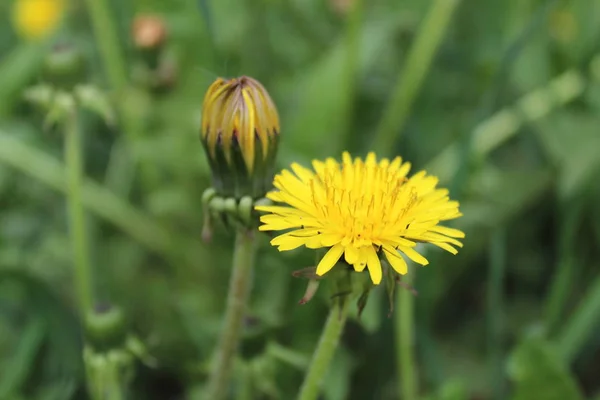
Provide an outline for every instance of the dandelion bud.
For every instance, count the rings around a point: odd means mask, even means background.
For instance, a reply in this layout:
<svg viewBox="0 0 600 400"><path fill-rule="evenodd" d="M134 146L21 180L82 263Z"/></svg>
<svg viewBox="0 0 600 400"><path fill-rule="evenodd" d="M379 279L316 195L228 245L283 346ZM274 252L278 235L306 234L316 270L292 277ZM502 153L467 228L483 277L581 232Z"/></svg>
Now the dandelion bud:
<svg viewBox="0 0 600 400"><path fill-rule="evenodd" d="M86 314L85 325L86 339L92 347L103 350L121 346L125 343L127 335L127 328L124 314L120 308L108 305L98 306L93 312Z"/></svg>
<svg viewBox="0 0 600 400"><path fill-rule="evenodd" d="M209 88L204 99L202 113L201 140L205 149L212 171L213 185L220 197L232 197L238 200L247 195L258 200L271 188L274 162L278 146L280 129L278 113L272 100L265 88L258 81L245 76L228 80L219 78Z"/></svg>
<svg viewBox="0 0 600 400"><path fill-rule="evenodd" d="M155 49L160 47L166 41L168 34L167 29L163 20L161 17L153 15L139 15L134 20L132 24L132 36L135 46L139 49Z"/></svg>
<svg viewBox="0 0 600 400"><path fill-rule="evenodd" d="M81 52L76 47L66 44L61 44L54 47L45 57L42 68L42 76L45 82L62 89L70 90L76 85L84 80L86 72L86 62Z"/></svg>

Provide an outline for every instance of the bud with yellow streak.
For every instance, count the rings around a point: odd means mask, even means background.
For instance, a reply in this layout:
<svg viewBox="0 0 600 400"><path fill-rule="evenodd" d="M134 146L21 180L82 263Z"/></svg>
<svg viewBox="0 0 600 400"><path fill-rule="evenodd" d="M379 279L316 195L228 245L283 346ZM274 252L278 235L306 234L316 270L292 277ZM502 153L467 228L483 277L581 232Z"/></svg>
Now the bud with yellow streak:
<svg viewBox="0 0 600 400"><path fill-rule="evenodd" d="M274 164L279 142L280 127L278 113L274 103L265 88L253 78L244 76L227 80L219 78L209 87L204 99L202 113L201 137L211 168L214 188L219 196L239 199L248 195L254 199L262 198L271 188Z"/></svg>

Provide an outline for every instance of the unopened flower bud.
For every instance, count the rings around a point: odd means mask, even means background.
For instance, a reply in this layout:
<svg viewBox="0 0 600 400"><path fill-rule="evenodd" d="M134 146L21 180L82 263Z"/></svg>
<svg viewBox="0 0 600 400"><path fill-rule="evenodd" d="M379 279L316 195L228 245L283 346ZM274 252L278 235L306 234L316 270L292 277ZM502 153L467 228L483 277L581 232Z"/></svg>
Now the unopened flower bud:
<svg viewBox="0 0 600 400"><path fill-rule="evenodd" d="M82 53L74 46L66 44L62 44L54 47L46 56L43 62L42 71L42 77L45 82L55 87L63 89L70 90L76 85L80 83L84 80L86 72L86 64Z"/></svg>
<svg viewBox="0 0 600 400"><path fill-rule="evenodd" d="M209 88L204 98L202 114L201 139L212 170L213 185L219 196L240 199L246 195L256 200L262 197L272 187L273 168L279 142L280 127L278 114L274 103L265 88L258 81L245 76L227 80L219 78Z"/></svg>
<svg viewBox="0 0 600 400"><path fill-rule="evenodd" d="M93 348L102 351L113 348L123 346L126 341L128 332L124 315L120 308L108 305L104 305L98 307L87 315L85 319L85 325L86 339Z"/></svg>
<svg viewBox="0 0 600 400"><path fill-rule="evenodd" d="M132 38L135 46L139 49L156 49L162 46L166 40L168 35L167 29L163 20L160 16L147 14L142 14L135 18L132 24Z"/></svg>

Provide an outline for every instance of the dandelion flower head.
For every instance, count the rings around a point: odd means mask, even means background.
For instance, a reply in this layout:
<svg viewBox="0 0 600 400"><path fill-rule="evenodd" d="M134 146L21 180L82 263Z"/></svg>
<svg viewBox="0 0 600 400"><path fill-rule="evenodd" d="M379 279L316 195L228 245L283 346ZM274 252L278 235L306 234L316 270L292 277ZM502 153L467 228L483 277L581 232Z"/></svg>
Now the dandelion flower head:
<svg viewBox="0 0 600 400"><path fill-rule="evenodd" d="M274 177L275 190L267 194L268 199L281 204L269 206L258 206L257 210L265 212L261 217L260 231L287 231L270 241L281 251L291 250L303 246L313 249L326 248L327 252L317 266L316 272L320 277L331 270L341 258L358 272L367 268L373 283L380 284L382 277L381 259L385 258L398 274L407 274L407 265L404 256L421 265L428 265L428 260L415 250L416 243L423 242L435 245L454 254L463 244L456 239L464 238L464 233L459 230L438 225L442 222L460 217L459 202L450 200L448 189L437 188L438 179L421 171L408 178L411 165L398 157L392 160L384 159L378 161L374 153L369 153L366 159L353 158L345 152L341 163L332 158L322 161L312 161L313 171L295 163L291 165L291 170L284 170Z"/></svg>
<svg viewBox="0 0 600 400"><path fill-rule="evenodd" d="M17 33L26 40L38 40L48 36L56 30L65 12L66 6L66 0L15 0L13 11L13 20Z"/></svg>

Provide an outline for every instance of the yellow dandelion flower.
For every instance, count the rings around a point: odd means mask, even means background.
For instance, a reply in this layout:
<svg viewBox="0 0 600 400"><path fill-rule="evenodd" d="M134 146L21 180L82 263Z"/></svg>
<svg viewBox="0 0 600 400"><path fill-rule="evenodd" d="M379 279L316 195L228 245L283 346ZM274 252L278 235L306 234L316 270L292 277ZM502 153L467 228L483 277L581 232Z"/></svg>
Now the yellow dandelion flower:
<svg viewBox="0 0 600 400"><path fill-rule="evenodd" d="M256 80L245 76L228 80L219 78L209 88L204 98L202 114L201 139L204 145L212 170L215 187L220 194L233 196L250 195L256 198L264 195L269 188L273 174L272 170L278 146L280 129L278 113L274 103L265 88Z"/></svg>
<svg viewBox="0 0 600 400"><path fill-rule="evenodd" d="M364 161L360 158L353 159L346 151L341 163L331 158L324 161L313 161L314 171L293 163L290 170L284 170L274 178L275 191L268 193L267 197L275 202L288 205L260 206L255 209L269 213L261 217L260 231L273 231L290 230L270 241L281 251L292 250L303 245L310 249L329 248L317 266L316 273L322 277L342 258L359 273L367 267L373 284L380 284L382 277L381 257L384 256L398 274L407 274L407 265L403 255L423 266L429 262L415 250L416 243L421 242L431 243L454 254L462 244L456 238L464 238L464 233L459 230L441 226L440 222L460 217L459 202L449 200L448 190L437 188L438 179L422 171L407 178L411 165L398 157L393 160L383 159L378 162L374 153L370 153Z"/></svg>
<svg viewBox="0 0 600 400"><path fill-rule="evenodd" d="M66 4L65 0L15 0L13 11L13 19L15 28L18 34L22 37L29 40L34 40L41 39L50 35L58 28L66 8Z"/></svg>

